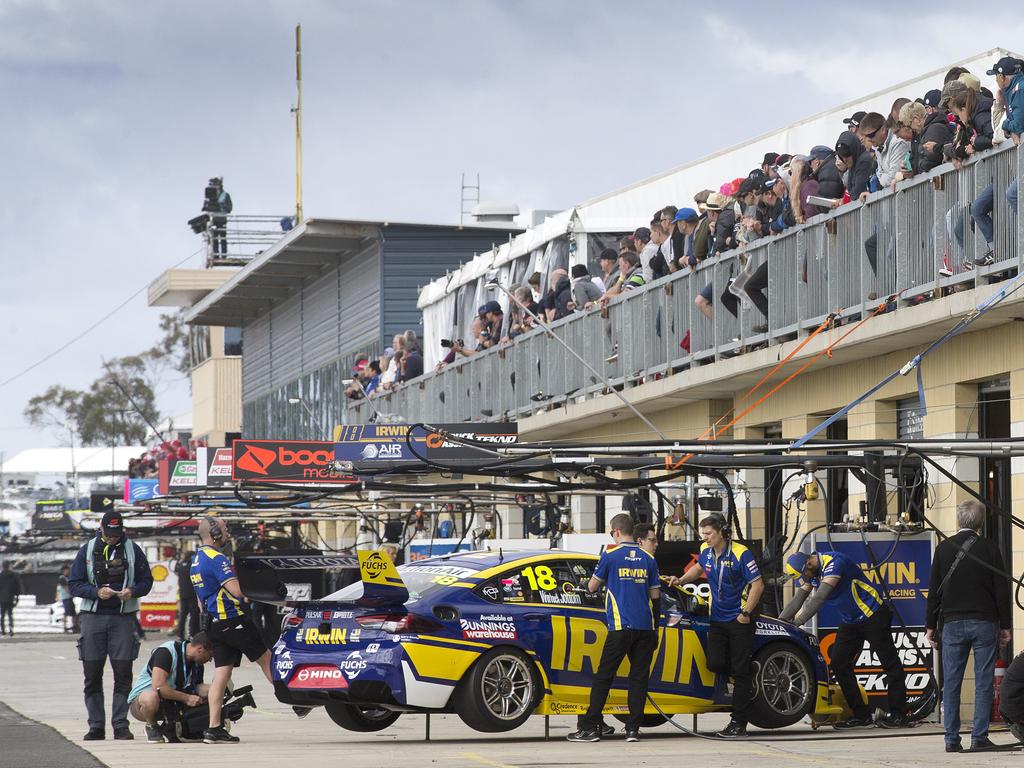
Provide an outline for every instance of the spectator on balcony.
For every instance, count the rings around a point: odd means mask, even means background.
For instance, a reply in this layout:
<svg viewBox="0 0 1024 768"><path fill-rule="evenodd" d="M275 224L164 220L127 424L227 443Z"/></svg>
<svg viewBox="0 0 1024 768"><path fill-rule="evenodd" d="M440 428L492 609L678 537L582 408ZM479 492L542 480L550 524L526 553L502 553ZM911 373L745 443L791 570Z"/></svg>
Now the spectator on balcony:
<svg viewBox="0 0 1024 768"><path fill-rule="evenodd" d="M651 239L645 251L640 254L642 268L646 279L649 268L651 280L656 280L670 273L662 249L668 238L668 233L661 221L661 213L659 209L652 218L650 225Z"/></svg>
<svg viewBox="0 0 1024 768"><path fill-rule="evenodd" d="M700 222L699 214L693 208L681 208L676 213L673 220L676 230L681 237L681 247L676 248L674 243L674 252L677 256L675 263L676 269L682 269L686 267L695 268L699 262L694 253L694 236Z"/></svg>
<svg viewBox="0 0 1024 768"><path fill-rule="evenodd" d="M604 293L616 284L619 276L617 265L618 259L618 254L613 248L605 248L600 254L598 258L598 263L602 274L598 276L601 280Z"/></svg>
<svg viewBox="0 0 1024 768"><path fill-rule="evenodd" d="M423 357L417 345L406 349L401 359L401 365L400 382L408 382L423 375L424 364Z"/></svg>
<svg viewBox="0 0 1024 768"><path fill-rule="evenodd" d="M815 145L809 152L811 172L811 177L817 186L817 195L824 198L841 201L845 193L845 184L835 162L835 153L829 147L822 145ZM827 212L830 208L818 205L818 212Z"/></svg>
<svg viewBox="0 0 1024 768"><path fill-rule="evenodd" d="M635 241L632 235L627 235L619 239L618 246L618 252L620 253L625 250L636 252L638 251Z"/></svg>
<svg viewBox="0 0 1024 768"><path fill-rule="evenodd" d="M819 213L818 207L808 202L808 196L819 196L818 183L812 176L811 161L809 157L798 156L794 158L790 170L790 195L793 201L794 216L796 224L803 224L808 219Z"/></svg>
<svg viewBox="0 0 1024 768"><path fill-rule="evenodd" d="M867 190L861 194L861 200L866 199L868 193L888 188L895 182L897 174L901 171L910 146L909 142L899 137L895 130L899 120L885 119L878 113L868 113L860 125L859 133L875 155L876 170ZM897 102L910 103L907 99L898 99Z"/></svg>
<svg viewBox="0 0 1024 768"><path fill-rule="evenodd" d="M709 197L706 206L712 225L713 241L710 251L712 256L727 252L737 246L735 238L736 216L734 202L732 198L721 193L715 193ZM737 184L737 188L741 185Z"/></svg>
<svg viewBox="0 0 1024 768"><path fill-rule="evenodd" d="M371 398L375 397L379 394L380 380L382 372L382 367L380 361L376 359L369 361L368 368L369 373L364 387L366 396Z"/></svg>
<svg viewBox="0 0 1024 768"><path fill-rule="evenodd" d="M925 107L926 113L930 115L939 109L941 97L941 91L938 89L932 89L927 92L920 103ZM903 122L897 114L897 121L902 124Z"/></svg>
<svg viewBox="0 0 1024 768"><path fill-rule="evenodd" d="M481 321L480 348L487 349L497 345L503 337L504 313L500 303L495 300L490 300L481 307L480 317Z"/></svg>
<svg viewBox="0 0 1024 768"><path fill-rule="evenodd" d="M344 389L344 395L350 399L361 399L364 395L363 387L369 379L369 361L364 358L359 358L352 369L354 380Z"/></svg>
<svg viewBox="0 0 1024 768"><path fill-rule="evenodd" d="M542 296L541 289L541 273L536 271L527 279L527 284L530 288L532 292L532 302L536 304L540 302Z"/></svg>
<svg viewBox="0 0 1024 768"><path fill-rule="evenodd" d="M1021 62L1013 57L1002 57L987 74L995 76L997 87L1001 95L1006 117L999 129L1019 147L1021 135L1024 130L1024 76L1021 72ZM971 129L975 136L973 144L969 143L962 149L965 156L992 146L991 104L985 116L986 97L976 95L969 89L954 96L950 103L963 129L957 136L966 137ZM986 251L978 261L979 265L989 265L995 262L994 241L994 223L992 217L994 202L993 184L989 183L971 206L971 214L987 245ZM1017 212L1018 182L1016 178L1005 191L1005 197L1013 214ZM990 131L987 138L982 137L980 147L977 143L977 135L983 132L986 128ZM965 261L964 266L969 269L974 266L970 261ZM960 237L961 243L963 236L961 227Z"/></svg>
<svg viewBox="0 0 1024 768"><path fill-rule="evenodd" d="M569 306L572 301L572 294L571 283L568 273L565 269L557 268L550 273L549 284L549 289L541 303L544 313L545 321L549 323L567 316L573 311ZM603 252L601 258L605 258Z"/></svg>
<svg viewBox="0 0 1024 768"><path fill-rule="evenodd" d="M901 138L907 139L907 129L911 137L911 170L902 172L902 178L928 172L941 164L943 147L952 139L952 132L946 119L945 113L940 109L928 115L926 108L915 102L906 105L901 109L899 121L903 128Z"/></svg>
<svg viewBox="0 0 1024 768"><path fill-rule="evenodd" d="M766 152L760 166L761 173L767 178L773 176L772 169L778 165L780 156L779 153L771 152Z"/></svg>
<svg viewBox="0 0 1024 768"><path fill-rule="evenodd" d="M643 227L639 228L633 235L638 244L642 244L638 251L641 267L645 280L649 282L655 279L655 260L659 255L660 244L665 240L660 227L660 223L656 218L651 221L651 228Z"/></svg>
<svg viewBox="0 0 1024 768"><path fill-rule="evenodd" d="M864 111L858 111L849 117L844 119L843 122L847 127L847 131L854 132L858 130L861 119L865 116L866 112Z"/></svg>
<svg viewBox="0 0 1024 768"><path fill-rule="evenodd" d="M844 175L846 187L849 192L851 200L858 199L862 193L868 189L868 181L872 172L874 161L872 154L866 151L862 142L857 134L852 131L845 131L840 136L835 146L836 160L836 168Z"/></svg>
<svg viewBox="0 0 1024 768"><path fill-rule="evenodd" d="M580 311L588 309L599 300L604 292L595 284L585 264L576 264L571 269L571 283L572 299L571 310Z"/></svg>
<svg viewBox="0 0 1024 768"><path fill-rule="evenodd" d="M532 291L529 286L522 286L512 291L513 301L510 310L510 321L508 334L503 342L510 341L518 336L531 330L535 327L534 316L540 316L542 311L540 306L533 298Z"/></svg>
<svg viewBox="0 0 1024 768"><path fill-rule="evenodd" d="M392 346L385 349L385 356L389 358L386 366L381 377L381 388L384 390L390 390L400 381L401 363L402 357L405 347L405 338L403 334L395 334L393 337Z"/></svg>
<svg viewBox="0 0 1024 768"><path fill-rule="evenodd" d="M470 333L472 337L472 346L462 339L451 339L452 344L446 356L436 365L435 369L438 373L456 360L458 356L468 357L475 354L482 349L483 340L482 335L483 330L482 311L482 306L473 318L470 325Z"/></svg>
<svg viewBox="0 0 1024 768"><path fill-rule="evenodd" d="M696 263L702 262L711 254L713 245L713 225L707 214L707 201L713 192L706 190L695 196L695 201L699 200L697 207L699 218L693 237L691 256Z"/></svg>
<svg viewBox="0 0 1024 768"><path fill-rule="evenodd" d="M963 74L969 74L969 70L961 66L954 66L948 70L944 78L944 85L956 80Z"/></svg>
<svg viewBox="0 0 1024 768"><path fill-rule="evenodd" d="M628 251L620 254L619 261L621 292L629 291L643 286L645 283L639 264L639 258L637 254Z"/></svg>

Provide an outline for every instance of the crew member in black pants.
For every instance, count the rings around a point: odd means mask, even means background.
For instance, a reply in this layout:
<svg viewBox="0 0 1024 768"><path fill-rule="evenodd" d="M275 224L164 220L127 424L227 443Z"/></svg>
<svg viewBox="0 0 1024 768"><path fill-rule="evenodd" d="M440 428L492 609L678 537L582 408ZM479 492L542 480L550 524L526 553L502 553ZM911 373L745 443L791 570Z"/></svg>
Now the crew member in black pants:
<svg viewBox="0 0 1024 768"><path fill-rule="evenodd" d="M591 689L589 705L578 730L568 735L568 741L595 742L601 739L601 715L617 670L625 657L629 658L628 699L629 717L625 728L626 742L639 741L639 728L643 719L651 662L657 646L656 620L650 601L660 599L660 585L657 565L653 556L640 547L633 538L633 519L627 514L619 514L612 518L610 525L614 544L602 552L598 565L587 586L589 592L596 592L605 585L608 632Z"/></svg>

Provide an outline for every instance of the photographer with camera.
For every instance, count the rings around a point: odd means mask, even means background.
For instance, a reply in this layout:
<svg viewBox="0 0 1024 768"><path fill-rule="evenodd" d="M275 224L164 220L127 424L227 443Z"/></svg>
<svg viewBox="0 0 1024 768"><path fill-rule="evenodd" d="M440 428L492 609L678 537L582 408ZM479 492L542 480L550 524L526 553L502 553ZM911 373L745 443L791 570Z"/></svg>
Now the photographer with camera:
<svg viewBox="0 0 1024 768"><path fill-rule="evenodd" d="M132 684L132 662L138 657L139 641L136 634L139 599L150 592L153 582L149 564L141 548L125 536L122 516L119 512L109 511L103 515L99 533L80 548L72 565L68 586L72 595L81 598L78 650L84 673L84 693L89 725L85 740L105 740L103 676L104 665L109 655L114 679L111 721L115 739L129 740L134 738L128 723L128 697Z"/></svg>
<svg viewBox="0 0 1024 768"><path fill-rule="evenodd" d="M270 654L251 618L251 611L230 561L223 552L230 544L231 537L226 525L213 515L200 519L198 531L202 544L193 559L190 574L197 598L204 613L202 624L213 643L214 675L209 688L209 726L203 733L203 739L206 744L237 743L239 738L228 733L222 722L223 700L235 666L239 666L243 656L258 664L269 682L273 682L270 667ZM303 718L309 712L308 708L295 707L296 714Z"/></svg>
<svg viewBox="0 0 1024 768"><path fill-rule="evenodd" d="M230 194L224 190L222 177L215 177L210 179L204 193L203 212L211 214L211 225L212 255L214 259L227 257L227 252L226 230L227 222L226 214L232 213L233 206Z"/></svg>
<svg viewBox="0 0 1024 768"><path fill-rule="evenodd" d="M205 703L210 685L203 683L203 666L213 658L213 642L205 632L199 632L189 640L170 640L154 649L145 668L140 672L128 697L129 711L135 719L144 722L148 743L162 743L166 740L178 741L174 724L180 707L195 708ZM162 718L164 727L159 724Z"/></svg>

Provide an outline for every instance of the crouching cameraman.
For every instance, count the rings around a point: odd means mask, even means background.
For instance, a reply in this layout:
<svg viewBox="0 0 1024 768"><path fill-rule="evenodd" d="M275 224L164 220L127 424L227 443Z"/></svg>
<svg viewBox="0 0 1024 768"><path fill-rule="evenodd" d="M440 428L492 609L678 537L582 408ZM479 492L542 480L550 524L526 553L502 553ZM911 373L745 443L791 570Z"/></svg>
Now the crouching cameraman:
<svg viewBox="0 0 1024 768"><path fill-rule="evenodd" d="M204 665L213 658L213 642L205 632L199 632L188 641L174 640L165 643L154 649L144 669L140 672L128 697L129 711L135 719L145 723L148 743L164 743L166 734L171 741L177 740L173 721L180 707L194 708L206 703L210 686L202 682ZM159 723L164 719L164 729Z"/></svg>

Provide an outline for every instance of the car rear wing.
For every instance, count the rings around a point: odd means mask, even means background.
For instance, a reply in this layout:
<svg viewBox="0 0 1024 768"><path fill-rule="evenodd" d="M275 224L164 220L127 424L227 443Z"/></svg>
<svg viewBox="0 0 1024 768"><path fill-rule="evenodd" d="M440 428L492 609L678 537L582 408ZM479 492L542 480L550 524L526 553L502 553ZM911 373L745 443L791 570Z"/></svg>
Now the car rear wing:
<svg viewBox="0 0 1024 768"><path fill-rule="evenodd" d="M358 569L363 587L363 595L354 602L364 606L379 607L403 605L409 598L408 590L387 552L383 550L358 550L354 556L349 554L333 555L305 554L296 555L254 554L239 555L235 559L236 573L243 592L249 599L259 602L280 605L296 602L289 600L285 582L290 571Z"/></svg>

